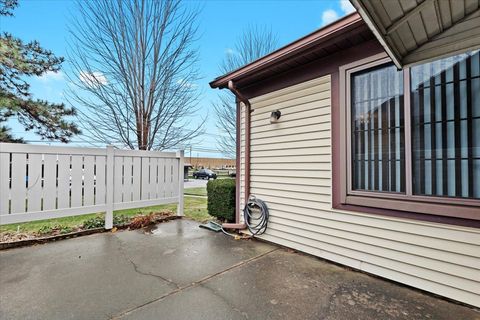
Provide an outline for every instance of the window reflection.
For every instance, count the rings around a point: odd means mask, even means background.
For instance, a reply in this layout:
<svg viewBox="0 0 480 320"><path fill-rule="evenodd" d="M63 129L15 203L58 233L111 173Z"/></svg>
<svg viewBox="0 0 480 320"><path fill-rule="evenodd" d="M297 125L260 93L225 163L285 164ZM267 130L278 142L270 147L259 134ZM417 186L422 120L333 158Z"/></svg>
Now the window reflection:
<svg viewBox="0 0 480 320"><path fill-rule="evenodd" d="M428 195L473 198L480 198L480 53L476 51L413 67L411 71L411 96L413 193L417 195Z"/></svg>
<svg viewBox="0 0 480 320"><path fill-rule="evenodd" d="M352 189L357 190L393 192L405 192L404 127L403 84L403 74L397 70L395 66L390 64L354 74L351 79L352 95L351 93L352 120Z"/></svg>

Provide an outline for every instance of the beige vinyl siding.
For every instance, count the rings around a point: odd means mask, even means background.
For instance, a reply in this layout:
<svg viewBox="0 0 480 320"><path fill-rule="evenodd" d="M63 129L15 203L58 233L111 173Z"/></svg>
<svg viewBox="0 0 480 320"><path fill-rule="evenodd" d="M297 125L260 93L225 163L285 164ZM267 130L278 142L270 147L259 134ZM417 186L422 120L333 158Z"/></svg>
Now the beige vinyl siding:
<svg viewBox="0 0 480 320"><path fill-rule="evenodd" d="M270 224L263 239L302 251L352 267L476 306L480 306L480 232L475 229L349 212L333 210L331 202L331 143L330 120L330 77L326 76L252 99L251 162L250 192L266 202L270 210ZM282 114L279 123L271 124L269 119L271 111L279 109ZM244 171L241 171L241 210L244 204ZM241 145L244 152L244 113L243 109L241 126L242 134ZM244 157L242 152L241 167L244 170Z"/></svg>

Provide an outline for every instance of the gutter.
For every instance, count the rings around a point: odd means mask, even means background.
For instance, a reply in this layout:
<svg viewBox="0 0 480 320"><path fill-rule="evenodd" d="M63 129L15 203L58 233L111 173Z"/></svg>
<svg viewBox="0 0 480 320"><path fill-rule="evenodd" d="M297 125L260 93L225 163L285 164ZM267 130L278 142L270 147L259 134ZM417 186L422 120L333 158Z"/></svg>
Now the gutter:
<svg viewBox="0 0 480 320"><path fill-rule="evenodd" d="M246 108L245 121L245 191L244 198L246 202L249 196L250 184L250 121L251 105L249 101L237 88L231 79L228 83L228 89L234 94L238 101L244 104ZM237 191L236 198L235 223L226 223L222 224L222 227L228 229L246 229L246 223L240 223L240 211L239 207L240 203L240 191L241 169L240 164L241 156L240 133L240 116L241 108L240 103L237 103L237 122L236 135L237 139L236 158L237 164L236 187Z"/></svg>
<svg viewBox="0 0 480 320"><path fill-rule="evenodd" d="M229 81L234 80L238 83L239 79L243 81L250 76L257 73L261 70L268 69L293 57L299 57L301 53L314 47L320 46L327 41L358 27L365 24L361 17L356 11L305 36L279 49L244 66L214 79L209 84L211 88L227 88Z"/></svg>

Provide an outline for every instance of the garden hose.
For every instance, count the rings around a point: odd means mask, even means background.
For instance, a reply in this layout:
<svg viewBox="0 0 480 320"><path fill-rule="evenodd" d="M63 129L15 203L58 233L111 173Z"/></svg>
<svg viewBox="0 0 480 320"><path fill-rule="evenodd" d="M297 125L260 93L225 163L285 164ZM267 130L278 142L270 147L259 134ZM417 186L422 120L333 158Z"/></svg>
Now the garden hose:
<svg viewBox="0 0 480 320"><path fill-rule="evenodd" d="M247 203L244 208L244 215L245 223L247 227L251 234L250 236L240 236L237 234L228 232L218 223L211 221L207 224L199 226L216 232L220 231L226 235L232 237L236 239L248 239L255 236L263 234L267 228L269 216L269 211L267 206L265 202L259 199L254 196L250 196Z"/></svg>
<svg viewBox="0 0 480 320"><path fill-rule="evenodd" d="M250 196L245 206L244 211L244 218L248 229L253 237L262 234L266 231L268 223L269 217L269 211L267 206L265 202L259 199L254 196Z"/></svg>

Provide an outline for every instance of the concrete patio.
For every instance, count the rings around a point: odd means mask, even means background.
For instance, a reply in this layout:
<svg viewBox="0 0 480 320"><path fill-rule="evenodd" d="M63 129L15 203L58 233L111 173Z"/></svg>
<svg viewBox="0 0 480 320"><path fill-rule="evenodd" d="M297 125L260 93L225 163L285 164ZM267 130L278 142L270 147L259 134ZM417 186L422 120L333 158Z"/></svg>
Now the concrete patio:
<svg viewBox="0 0 480 320"><path fill-rule="evenodd" d="M198 223L186 220L177 220L159 225L151 234L140 231L127 231L99 234L37 246L0 251L0 319L264 319L480 319L480 313L476 310L445 301L399 285L343 268L315 258L257 241L236 240L198 228Z"/></svg>

